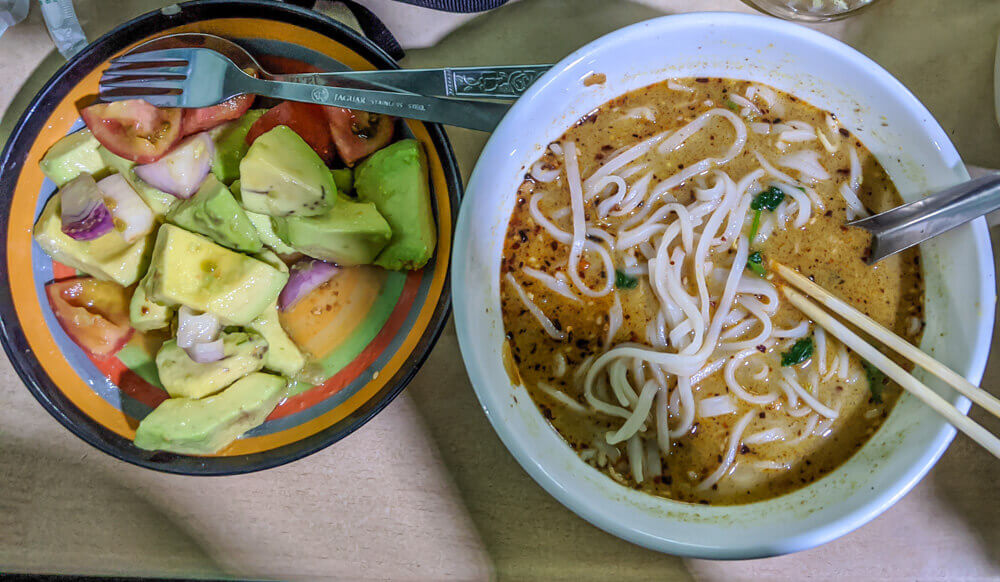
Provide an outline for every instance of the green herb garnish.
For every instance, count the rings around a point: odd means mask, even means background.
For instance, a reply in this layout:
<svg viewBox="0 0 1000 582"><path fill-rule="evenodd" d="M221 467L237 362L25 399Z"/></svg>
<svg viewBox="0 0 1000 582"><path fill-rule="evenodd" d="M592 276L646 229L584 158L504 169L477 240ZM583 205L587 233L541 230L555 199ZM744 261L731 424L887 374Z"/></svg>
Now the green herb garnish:
<svg viewBox="0 0 1000 582"><path fill-rule="evenodd" d="M871 394L871 398L874 403L883 403L882 396L886 382L886 378L883 372L879 369L866 361L861 361L865 370Z"/></svg>
<svg viewBox="0 0 1000 582"><path fill-rule="evenodd" d="M772 186L756 195L751 203L750 208L755 211L751 226L749 237L750 244L752 244L758 232L760 224L761 214L763 210L774 211L781 203L784 199L785 195L783 191L776 187Z"/></svg>
<svg viewBox="0 0 1000 582"><path fill-rule="evenodd" d="M638 283L638 279L629 275L621 270L616 270L615 284L617 288L624 289L632 289L636 287Z"/></svg>
<svg viewBox="0 0 1000 582"><path fill-rule="evenodd" d="M727 100L726 103L727 108L728 108L733 111L736 112L740 111L740 106L731 100Z"/></svg>
<svg viewBox="0 0 1000 582"><path fill-rule="evenodd" d="M774 186L757 194L749 207L754 210L761 210L765 209L771 211L775 210L785 198L785 192Z"/></svg>
<svg viewBox="0 0 1000 582"><path fill-rule="evenodd" d="M799 339L787 352L782 353L781 366L794 366L806 361L812 356L814 347L812 337Z"/></svg>
<svg viewBox="0 0 1000 582"><path fill-rule="evenodd" d="M763 264L763 257L761 252L755 251L748 256L747 264L747 268L761 277L765 276L766 270Z"/></svg>

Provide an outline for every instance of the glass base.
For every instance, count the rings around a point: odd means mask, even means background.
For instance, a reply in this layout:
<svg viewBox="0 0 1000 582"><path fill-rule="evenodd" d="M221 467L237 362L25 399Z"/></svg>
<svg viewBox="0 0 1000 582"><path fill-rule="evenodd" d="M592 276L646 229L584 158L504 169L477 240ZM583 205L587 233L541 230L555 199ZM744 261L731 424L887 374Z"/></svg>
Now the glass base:
<svg viewBox="0 0 1000 582"><path fill-rule="evenodd" d="M874 4L879 0L743 0L744 3L766 14L788 20L807 22L824 22L842 19L856 14Z"/></svg>

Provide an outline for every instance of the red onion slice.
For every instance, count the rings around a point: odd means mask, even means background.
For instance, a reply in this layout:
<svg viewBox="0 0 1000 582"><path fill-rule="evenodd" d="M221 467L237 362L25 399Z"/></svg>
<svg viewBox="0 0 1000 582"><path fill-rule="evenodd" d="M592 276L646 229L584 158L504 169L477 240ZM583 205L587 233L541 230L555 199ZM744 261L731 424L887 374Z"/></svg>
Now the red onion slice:
<svg viewBox="0 0 1000 582"><path fill-rule="evenodd" d="M131 243L152 231L155 219L154 215L149 207L128 183L121 174L114 174L101 180L96 184L104 198L105 204L111 212L115 226L120 229L120 233L126 242Z"/></svg>
<svg viewBox="0 0 1000 582"><path fill-rule="evenodd" d="M61 202L61 231L75 240L86 241L93 240L111 231L114 225L111 213L105 204L96 183L91 175L84 173L63 186L60 190Z"/></svg>
<svg viewBox="0 0 1000 582"><path fill-rule="evenodd" d="M134 167L134 171L139 178L156 188L182 199L190 198L198 189L210 171L214 152L214 143L207 132L202 132L186 139L165 156L154 162Z"/></svg>
<svg viewBox="0 0 1000 582"><path fill-rule="evenodd" d="M289 278L278 299L278 306L280 310L285 311L291 308L301 299L319 286L333 278L339 271L339 267L333 264L310 258L301 260L290 268Z"/></svg>
<svg viewBox="0 0 1000 582"><path fill-rule="evenodd" d="M214 342L218 337L221 326L220 322L216 316L206 313L198 315L192 310L186 306L182 306L178 311L178 320L177 343L179 347L186 349L191 348L199 344Z"/></svg>
<svg viewBox="0 0 1000 582"><path fill-rule="evenodd" d="M224 342L222 337L211 342L201 343L197 343L185 349L186 352L191 359L198 363L209 363L221 360L224 356Z"/></svg>

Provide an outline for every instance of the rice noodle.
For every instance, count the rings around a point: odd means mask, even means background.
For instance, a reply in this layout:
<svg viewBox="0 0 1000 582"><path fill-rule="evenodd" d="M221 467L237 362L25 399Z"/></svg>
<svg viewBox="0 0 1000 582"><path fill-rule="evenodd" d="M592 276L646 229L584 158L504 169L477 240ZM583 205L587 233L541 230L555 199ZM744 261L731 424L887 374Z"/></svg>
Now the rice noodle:
<svg viewBox="0 0 1000 582"><path fill-rule="evenodd" d="M604 177L595 184L595 188L600 189L597 191L603 191L609 186L615 186L615 194L601 201L598 206L598 216L602 217L606 217L612 208L618 207L624 199L628 190L628 186L623 178L613 175L609 175Z"/></svg>
<svg viewBox="0 0 1000 582"><path fill-rule="evenodd" d="M597 187L604 178L619 170L647 153L658 143L667 137L668 132L663 132L652 136L620 153L611 157L607 162L585 181L582 184L581 199L585 193L587 201L601 191ZM575 144L569 141L566 145L571 145L573 149L563 148L568 167L569 160L573 159L574 169L576 166ZM575 169L576 176L579 177L579 170Z"/></svg>
<svg viewBox="0 0 1000 582"><path fill-rule="evenodd" d="M627 446L630 470L636 483L642 483L644 479L643 466L643 448L641 438L637 435L633 435L629 440Z"/></svg>
<svg viewBox="0 0 1000 582"><path fill-rule="evenodd" d="M838 190L844 199L847 205L846 216L848 221L853 220L859 217L867 217L869 214L858 197L858 190L860 187L862 177L859 157L855 148L850 148L849 152L850 162L850 172L848 181L840 186Z"/></svg>
<svg viewBox="0 0 1000 582"><path fill-rule="evenodd" d="M566 374L567 368L567 364L565 355L561 351L557 351L554 356L553 375L558 378L562 377Z"/></svg>
<svg viewBox="0 0 1000 582"><path fill-rule="evenodd" d="M552 238L563 244L569 244L573 239L572 234L565 232L559 228L547 218L544 215L540 210L539 205L545 195L544 193L539 193L531 196L529 203L529 211L534 221L543 227Z"/></svg>
<svg viewBox="0 0 1000 582"><path fill-rule="evenodd" d="M770 471L768 470L779 471L785 471L790 469L791 465L787 463L782 463L775 461L768 460L764 461L757 461L753 463L753 467L759 470Z"/></svg>
<svg viewBox="0 0 1000 582"><path fill-rule="evenodd" d="M530 173L535 180L541 183L549 183L554 181L561 174L561 170L558 168L545 169L542 160L540 160L532 165Z"/></svg>
<svg viewBox="0 0 1000 582"><path fill-rule="evenodd" d="M766 173L780 180L797 186L801 185L798 181L787 174L777 169L775 166L768 162L760 152L754 151L753 153Z"/></svg>
<svg viewBox="0 0 1000 582"><path fill-rule="evenodd" d="M623 198L617 203L618 209L613 209L608 213L612 216L622 216L634 211L638 204L643 202L653 177L653 173L647 173L628 188L627 192Z"/></svg>
<svg viewBox="0 0 1000 582"><path fill-rule="evenodd" d="M536 385L539 389L547 394L554 399L557 400L571 410L578 413L588 415L593 413L574 399L569 396L565 393L543 382L537 382Z"/></svg>
<svg viewBox="0 0 1000 582"><path fill-rule="evenodd" d="M529 267L524 267L522 270L525 274L535 279L544 285L552 291L572 301L578 302L581 300L573 292L570 286L564 281L556 277L539 270Z"/></svg>
<svg viewBox="0 0 1000 582"><path fill-rule="evenodd" d="M786 155L778 160L778 165L798 171L803 177L813 181L830 179L830 175L822 165L819 160L818 152L814 150L801 150L794 153Z"/></svg>
<svg viewBox="0 0 1000 582"><path fill-rule="evenodd" d="M725 367L725 379L728 389L739 399L750 404L761 405L767 405L777 400L778 396L774 391L764 395L755 395L745 390L735 377L736 369L748 358L758 351L754 348L750 348L730 357L730 359Z"/></svg>
<svg viewBox="0 0 1000 582"><path fill-rule="evenodd" d="M672 90L686 92L691 93L695 90L674 80L669 80L667 83L668 88Z"/></svg>
<svg viewBox="0 0 1000 582"><path fill-rule="evenodd" d="M734 103L741 106L740 115L745 118L754 118L758 117L762 114L761 110L748 99L740 95L734 93L729 95L729 99Z"/></svg>
<svg viewBox="0 0 1000 582"><path fill-rule="evenodd" d="M821 129L817 128L816 131L816 136L819 141L824 148L828 153L832 154L836 152L838 148L830 139L828 139Z"/></svg>
<svg viewBox="0 0 1000 582"><path fill-rule="evenodd" d="M799 385L792 372L786 368L782 371L784 380L792 387L808 406L823 416L833 419L838 417L838 412L828 407L820 402L811 394Z"/></svg>
<svg viewBox="0 0 1000 582"><path fill-rule="evenodd" d="M609 444L615 444L631 438L638 432L640 426L646 419L650 412L653 400L658 390L658 386L654 380L649 380L643 387L639 397L634 406L634 410L619 430L608 434L606 438Z"/></svg>
<svg viewBox="0 0 1000 582"><path fill-rule="evenodd" d="M769 87L761 85L753 84L746 90L745 94L746 98L752 101L760 100L772 113L780 117L784 115L784 106L778 99L776 92Z"/></svg>
<svg viewBox="0 0 1000 582"><path fill-rule="evenodd" d="M773 427L747 436L743 440L744 443L750 445L764 444L779 441L785 440L788 436L782 428Z"/></svg>
<svg viewBox="0 0 1000 582"><path fill-rule="evenodd" d="M655 113L652 108L647 106L645 107L637 107L630 109L625 112L625 116L632 119L643 119L652 122L656 121Z"/></svg>
<svg viewBox="0 0 1000 582"><path fill-rule="evenodd" d="M826 337L824 329L820 326L817 325L813 335L815 347L815 354L818 364L818 371L821 376L827 373L827 364Z"/></svg>
<svg viewBox="0 0 1000 582"><path fill-rule="evenodd" d="M565 333L555 327L553 323L529 297L522 287L515 279L511 273L507 273L506 278L509 283L516 291L522 302L528 310L535 318L550 337L559 341L563 341L566 337Z"/></svg>
<svg viewBox="0 0 1000 582"><path fill-rule="evenodd" d="M605 286L596 291L590 288L581 278L579 272L579 263L585 244L586 227L584 213L583 187L581 182L577 160L575 142L569 141L563 147L566 162L565 167L571 202L573 228L568 266L569 277L580 293L592 297L599 297L608 294L612 289L614 281L611 275L613 268L605 270ZM605 254L603 258L606 265L612 264L610 256Z"/></svg>
<svg viewBox="0 0 1000 582"><path fill-rule="evenodd" d="M729 441L723 460L717 469L695 488L699 490L704 490L713 486L729 471L733 464L737 450L741 443L743 433L752 420L755 413L751 411L746 413L734 426L731 430Z"/></svg>
<svg viewBox="0 0 1000 582"><path fill-rule="evenodd" d="M802 429L798 437L785 441L785 445L791 446L796 445L802 442L813 435L813 432L818 422L818 418L819 414L813 414L809 415L804 429Z"/></svg>
<svg viewBox="0 0 1000 582"><path fill-rule="evenodd" d="M698 403L698 415L706 418L720 416L736 413L738 410L735 404L728 395L722 395L701 399Z"/></svg>
<svg viewBox="0 0 1000 582"><path fill-rule="evenodd" d="M816 138L815 129L809 124L801 121L793 120L775 126L773 129L778 132L781 127L778 137L779 142L790 143L794 143L815 140Z"/></svg>

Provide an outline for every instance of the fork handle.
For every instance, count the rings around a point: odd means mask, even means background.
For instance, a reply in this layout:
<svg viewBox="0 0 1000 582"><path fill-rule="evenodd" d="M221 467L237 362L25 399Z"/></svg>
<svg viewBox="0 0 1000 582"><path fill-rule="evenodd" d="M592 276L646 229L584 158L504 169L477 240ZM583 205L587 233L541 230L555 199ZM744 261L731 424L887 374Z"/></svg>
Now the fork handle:
<svg viewBox="0 0 1000 582"><path fill-rule="evenodd" d="M264 96L281 99L347 108L455 126L489 132L493 130L506 113L510 105L501 103L452 100L410 94L337 87L329 87L269 80L253 79L248 84L248 91Z"/></svg>
<svg viewBox="0 0 1000 582"><path fill-rule="evenodd" d="M863 228L873 234L871 253L867 263L872 264L895 253L927 240L1000 208L1000 174L992 174L962 183L914 202L906 204L876 215L852 222L847 225Z"/></svg>
<svg viewBox="0 0 1000 582"><path fill-rule="evenodd" d="M519 66L464 67L337 72L270 75L270 80L342 87L350 87L349 83L359 83L428 96L469 98L517 99L543 74L553 65L523 65Z"/></svg>

